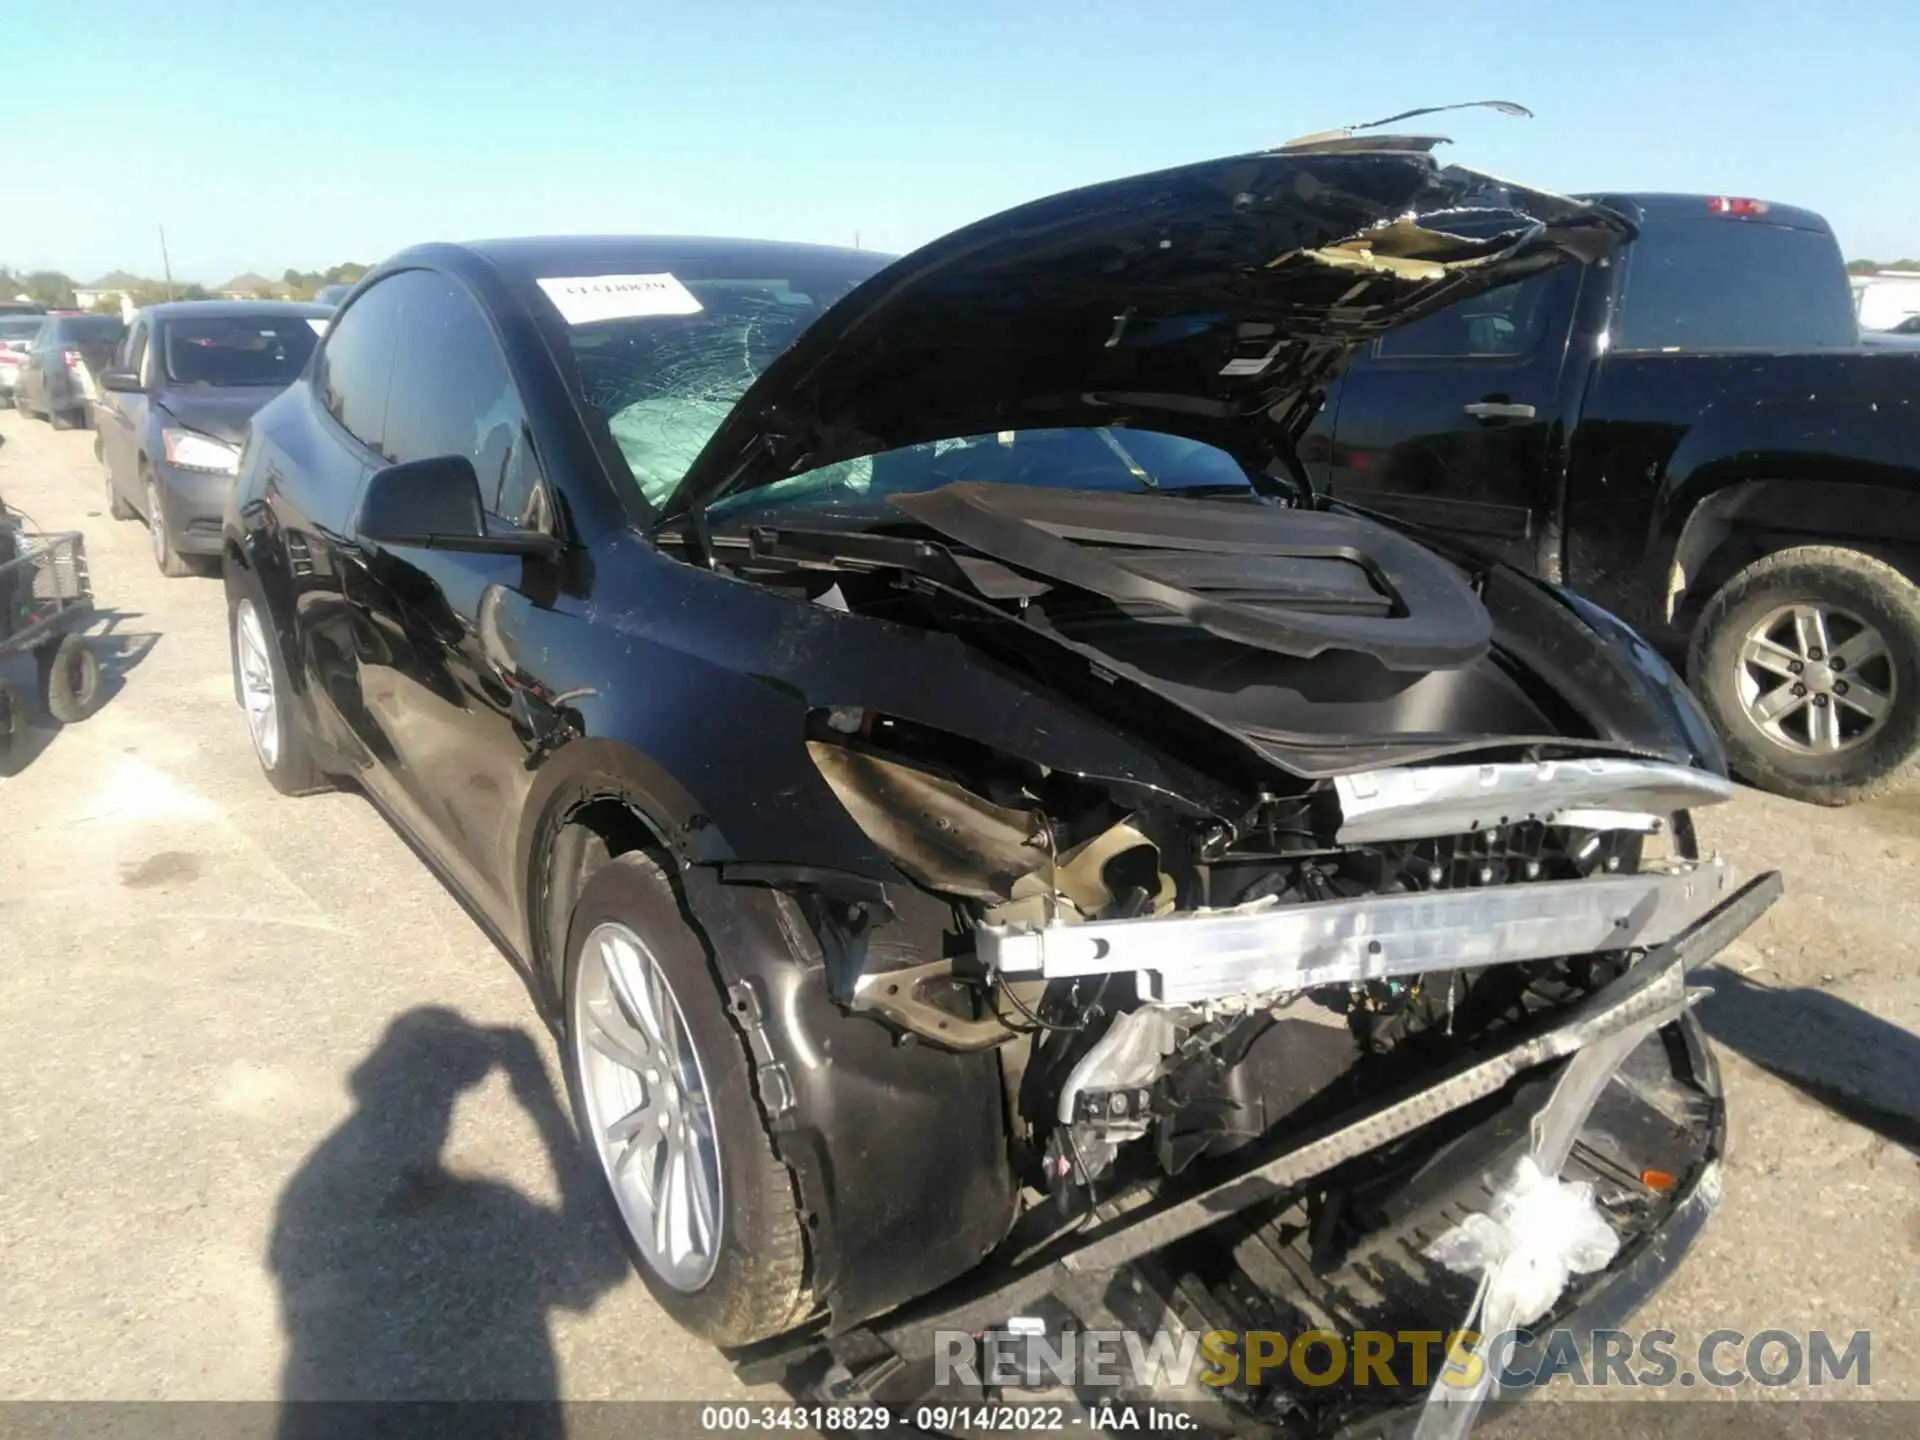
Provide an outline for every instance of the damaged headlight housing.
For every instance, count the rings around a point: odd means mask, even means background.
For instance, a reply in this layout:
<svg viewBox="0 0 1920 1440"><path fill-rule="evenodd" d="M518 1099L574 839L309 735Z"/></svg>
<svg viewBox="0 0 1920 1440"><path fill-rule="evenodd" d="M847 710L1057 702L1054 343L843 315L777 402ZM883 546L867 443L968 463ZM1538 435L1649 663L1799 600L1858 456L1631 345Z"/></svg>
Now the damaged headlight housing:
<svg viewBox="0 0 1920 1440"><path fill-rule="evenodd" d="M844 809L878 849L909 878L931 890L977 902L987 924L1034 924L1091 918L1123 905L1133 914L1162 913L1173 908L1175 885L1161 869L1155 844L1118 810L1093 826L1091 835L1063 844L1054 820L1019 775L1025 769L1036 783L1048 778L1045 769L995 754L959 737L950 737L849 708L825 713L827 737L808 740L808 754ZM964 783L921 759L892 749L887 742L911 730L997 771L1000 784Z"/></svg>

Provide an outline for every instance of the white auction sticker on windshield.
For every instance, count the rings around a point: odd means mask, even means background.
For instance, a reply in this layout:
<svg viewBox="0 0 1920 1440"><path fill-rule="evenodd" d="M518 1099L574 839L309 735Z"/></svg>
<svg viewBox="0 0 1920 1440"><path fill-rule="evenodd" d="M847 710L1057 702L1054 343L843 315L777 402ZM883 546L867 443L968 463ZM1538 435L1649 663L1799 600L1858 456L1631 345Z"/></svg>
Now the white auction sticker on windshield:
<svg viewBox="0 0 1920 1440"><path fill-rule="evenodd" d="M325 336L329 324L328 320L322 318L308 317L307 323L317 336Z"/></svg>
<svg viewBox="0 0 1920 1440"><path fill-rule="evenodd" d="M578 325L601 321L655 315L687 315L700 313L703 308L697 298L671 273L556 278L541 278L537 281L569 324Z"/></svg>

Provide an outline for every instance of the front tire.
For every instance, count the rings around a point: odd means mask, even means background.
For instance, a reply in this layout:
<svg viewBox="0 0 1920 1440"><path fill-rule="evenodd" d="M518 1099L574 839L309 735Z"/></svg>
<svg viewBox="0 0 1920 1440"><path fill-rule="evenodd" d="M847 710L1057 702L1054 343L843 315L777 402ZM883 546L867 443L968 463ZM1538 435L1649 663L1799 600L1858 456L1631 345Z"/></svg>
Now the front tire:
<svg viewBox="0 0 1920 1440"><path fill-rule="evenodd" d="M700 939L683 917L675 888L659 862L641 851L613 858L590 880L571 916L563 977L565 1028L562 1055L577 1125L600 1170L629 1257L657 1301L683 1328L716 1345L744 1344L788 1331L810 1312L803 1234L793 1177L777 1158L750 1079L755 1070Z"/></svg>
<svg viewBox="0 0 1920 1440"><path fill-rule="evenodd" d="M302 795L329 788L313 758L305 732L293 708L293 698L263 593L250 571L240 571L228 583L230 651L237 697L244 711L258 762L270 783L284 795Z"/></svg>
<svg viewBox="0 0 1920 1440"><path fill-rule="evenodd" d="M1920 590L1894 567L1855 551L1833 546L1803 546L1769 555L1739 571L1707 604L1693 638L1689 660L1691 683L1727 747L1733 770L1758 787L1805 802L1838 807L1895 787L1920 752Z"/></svg>
<svg viewBox="0 0 1920 1440"><path fill-rule="evenodd" d="M191 573L192 566L177 550L167 524L157 481L149 469L145 477L145 490L152 552L158 569L167 578L181 578Z"/></svg>
<svg viewBox="0 0 1920 1440"><path fill-rule="evenodd" d="M108 513L113 520L123 521L135 518L138 511L120 494L109 469L104 478L105 494ZM104 456L101 463L105 464Z"/></svg>

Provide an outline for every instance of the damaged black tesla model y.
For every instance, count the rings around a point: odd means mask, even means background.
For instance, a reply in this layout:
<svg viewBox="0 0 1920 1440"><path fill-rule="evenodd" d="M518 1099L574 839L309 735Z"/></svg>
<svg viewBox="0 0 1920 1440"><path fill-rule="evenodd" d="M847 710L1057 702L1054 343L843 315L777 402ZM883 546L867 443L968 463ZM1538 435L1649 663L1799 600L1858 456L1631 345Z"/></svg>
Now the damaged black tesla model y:
<svg viewBox="0 0 1920 1440"><path fill-rule="evenodd" d="M1521 1157L1580 1191L1619 1243L1553 1299L1553 1315L1616 1316L1674 1263L1716 1195L1722 1110L1714 1067L1687 1012L1684 973L1771 902L1772 876L1740 890L1694 849L1688 809L1728 798L1722 755L1680 682L1619 622L1550 586L1316 497L1293 447L1349 350L1390 327L1549 266L1600 260L1629 228L1609 212L1439 164L1428 140L1331 138L1099 185L991 217L891 264L864 253L739 241L550 239L419 247L381 266L340 309L303 378L255 419L225 529L236 690L267 777L289 793L344 780L368 793L518 960L551 1010L579 1122L647 1284L678 1322L760 1367L818 1365L850 1395L909 1384L939 1327L979 1333L1058 1305L1097 1325L1106 1276L1132 1265L1190 1327L1320 1315L1354 1327L1451 1327L1477 1284L1424 1252L1464 1215L1493 1208Z"/></svg>

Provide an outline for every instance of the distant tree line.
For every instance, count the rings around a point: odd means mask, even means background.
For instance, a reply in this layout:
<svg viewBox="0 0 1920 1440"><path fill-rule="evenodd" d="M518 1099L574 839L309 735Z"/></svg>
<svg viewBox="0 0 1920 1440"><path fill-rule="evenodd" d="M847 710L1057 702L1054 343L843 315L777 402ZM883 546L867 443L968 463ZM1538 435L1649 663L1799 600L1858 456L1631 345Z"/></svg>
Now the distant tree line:
<svg viewBox="0 0 1920 1440"><path fill-rule="evenodd" d="M1889 262L1881 262L1865 259L1856 259L1848 262L1847 269L1852 274L1866 274L1878 271L1920 271L1920 260L1912 259L1905 259Z"/></svg>
<svg viewBox="0 0 1920 1440"><path fill-rule="evenodd" d="M22 296L53 309L77 309L76 291L93 289L62 272L43 270L21 273L0 265L0 299L14 299ZM283 298L310 300L323 284L356 282L371 267L349 261L316 273L288 269L282 273ZM129 284L113 288L126 290L136 308L169 300L204 300L218 297L199 283L138 279ZM108 294L92 306L100 313L118 313L121 307L117 297Z"/></svg>
<svg viewBox="0 0 1920 1440"><path fill-rule="evenodd" d="M321 285L356 282L366 274L370 266L349 262L333 266L323 272L303 272L287 268L283 273L281 282L293 292L290 298L311 300Z"/></svg>
<svg viewBox="0 0 1920 1440"><path fill-rule="evenodd" d="M74 307L74 287L71 278L61 272L49 271L15 272L5 267L0 267L0 295L9 300L22 297L54 309Z"/></svg>

